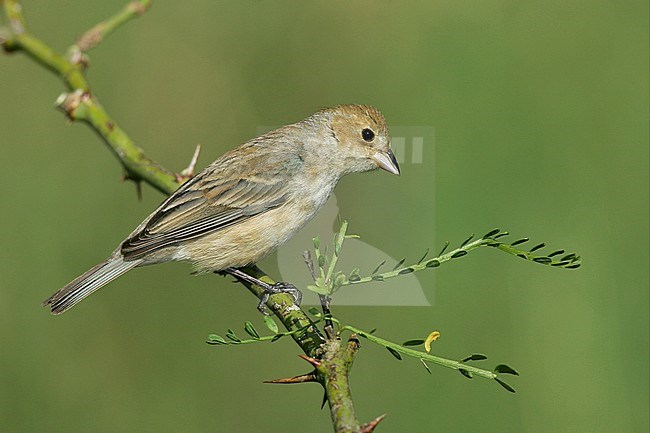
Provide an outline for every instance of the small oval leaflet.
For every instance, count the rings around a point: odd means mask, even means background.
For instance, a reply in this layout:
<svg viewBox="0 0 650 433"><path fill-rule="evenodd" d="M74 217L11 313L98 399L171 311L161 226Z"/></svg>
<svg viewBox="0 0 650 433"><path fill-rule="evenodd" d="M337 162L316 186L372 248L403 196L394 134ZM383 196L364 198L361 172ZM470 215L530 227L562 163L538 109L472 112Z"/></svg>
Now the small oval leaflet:
<svg viewBox="0 0 650 433"><path fill-rule="evenodd" d="M541 243L537 245L536 245L528 251L531 252L531 253L540 249L546 246L546 244L545 243Z"/></svg>
<svg viewBox="0 0 650 433"><path fill-rule="evenodd" d="M421 258L417 263L418 264L419 264L423 261L424 261L427 256L428 256L429 252L429 248L427 248L424 254Z"/></svg>
<svg viewBox="0 0 650 433"><path fill-rule="evenodd" d="M215 334L210 334L208 338L209 338L208 344L228 344L224 338L219 335Z"/></svg>
<svg viewBox="0 0 650 433"><path fill-rule="evenodd" d="M241 341L231 329L228 329L228 330L226 334L226 338L227 338L236 343L240 343Z"/></svg>
<svg viewBox="0 0 650 433"><path fill-rule="evenodd" d="M494 229L483 236L483 238L488 238L493 236L499 233L500 231L500 229L496 228Z"/></svg>
<svg viewBox="0 0 650 433"><path fill-rule="evenodd" d="M402 266L405 261L405 258L402 259L394 266L393 271L397 270L398 268Z"/></svg>
<svg viewBox="0 0 650 433"><path fill-rule="evenodd" d="M371 274L372 275L373 275L377 274L380 269L386 262L386 260L384 260L378 264L376 268L375 268Z"/></svg>
<svg viewBox="0 0 650 433"><path fill-rule="evenodd" d="M389 347L386 347L386 348L393 356L399 360L402 360L401 354L393 349Z"/></svg>
<svg viewBox="0 0 650 433"><path fill-rule="evenodd" d="M486 356L482 354L473 354L469 356L461 360L463 361L460 362L475 361L484 360L488 359L487 356Z"/></svg>
<svg viewBox="0 0 650 433"><path fill-rule="evenodd" d="M472 235L466 239L461 245L460 248L464 247L466 245L474 238L474 234L470 234Z"/></svg>
<svg viewBox="0 0 650 433"><path fill-rule="evenodd" d="M445 252L449 245L449 241L446 241L445 244L442 249L438 255L439 256L440 256Z"/></svg>
<svg viewBox="0 0 650 433"><path fill-rule="evenodd" d="M510 392L514 393L516 392L514 388L511 387L511 386L497 378L493 379L498 382L501 386Z"/></svg>
<svg viewBox="0 0 650 433"><path fill-rule="evenodd" d="M509 366L504 364L500 364L495 367L494 372L499 373L515 375L519 376L518 372L513 369Z"/></svg>
<svg viewBox="0 0 650 433"><path fill-rule="evenodd" d="M571 253L571 254L566 255L561 258L560 261L563 261L572 260L577 257L575 253Z"/></svg>
<svg viewBox="0 0 650 433"><path fill-rule="evenodd" d="M259 339L260 337L256 329L255 329L253 325L250 321L246 321L244 327L245 332L255 339Z"/></svg>
<svg viewBox="0 0 650 433"><path fill-rule="evenodd" d="M416 346L424 344L425 341L421 339L411 339L413 340L409 340L401 344L404 346Z"/></svg>
<svg viewBox="0 0 650 433"><path fill-rule="evenodd" d="M277 334L279 329L278 326L275 322L272 317L268 316L263 316L263 320L268 329L275 334Z"/></svg>
<svg viewBox="0 0 650 433"><path fill-rule="evenodd" d="M552 262L552 259L548 257L536 257L532 260L538 263L544 264L548 264Z"/></svg>

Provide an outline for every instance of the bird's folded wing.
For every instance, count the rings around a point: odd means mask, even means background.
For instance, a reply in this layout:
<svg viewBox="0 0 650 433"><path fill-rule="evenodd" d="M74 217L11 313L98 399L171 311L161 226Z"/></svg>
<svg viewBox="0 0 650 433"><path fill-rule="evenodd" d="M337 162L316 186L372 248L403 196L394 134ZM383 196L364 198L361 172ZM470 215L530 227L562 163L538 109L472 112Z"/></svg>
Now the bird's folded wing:
<svg viewBox="0 0 650 433"><path fill-rule="evenodd" d="M158 250L206 235L241 222L251 217L282 205L288 198L287 178L262 171L244 178L221 177L213 175L213 170L208 170L187 182L159 207L140 232L135 233L122 244L121 251L125 260L136 260Z"/></svg>

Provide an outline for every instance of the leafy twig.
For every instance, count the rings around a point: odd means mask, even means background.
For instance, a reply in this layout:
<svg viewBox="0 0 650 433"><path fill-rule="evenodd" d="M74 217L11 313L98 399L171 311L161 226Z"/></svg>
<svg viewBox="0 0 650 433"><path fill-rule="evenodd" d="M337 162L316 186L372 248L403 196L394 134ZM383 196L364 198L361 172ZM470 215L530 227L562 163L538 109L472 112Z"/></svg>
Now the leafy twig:
<svg viewBox="0 0 650 433"><path fill-rule="evenodd" d="M301 339L301 334L311 331L309 329L321 321L321 320L312 321L307 325L285 332L279 332L277 325L270 316L264 316L265 324L273 334L269 335L261 336L250 320L244 323L244 330L251 338L240 338L232 329L228 329L225 334L226 338L218 334L210 334L206 343L213 345L235 345L248 344L267 341L274 342L285 336L296 336L297 339Z"/></svg>
<svg viewBox="0 0 650 433"><path fill-rule="evenodd" d="M499 365L492 371L481 369L465 363L469 360L479 360L488 359L484 356L480 357L471 356L459 361L455 361L443 358L423 352L408 348L403 345L386 340L376 336L372 332L368 332L349 325L345 325L340 328L341 332L346 330L365 338L372 342L387 348L392 355L401 360L400 354L419 359L423 362L427 361L437 365L457 370L470 379L474 375L488 379L493 379L510 392L515 392L514 389L498 378L499 373L518 375L516 371L504 364Z"/></svg>
<svg viewBox="0 0 650 433"><path fill-rule="evenodd" d="M494 229L477 240L471 241L473 235L468 238L457 248L445 253L444 252L449 244L448 241L438 257L425 260L426 255L413 265L402 266L403 260L398 263L393 270L379 274L379 269L385 262L380 263L374 271L368 276L362 277L358 275L358 269L353 270L349 276L339 277L339 287L388 279L440 266L443 263L465 256L470 252L481 247L491 247L507 253L536 263L569 269L578 268L581 264L581 257L573 253L565 254L564 250L557 250L546 255L537 253L546 244L539 244L527 251L516 247L529 240L525 237L509 244L498 239L508 235L508 232L502 232L498 229Z"/></svg>
<svg viewBox="0 0 650 433"><path fill-rule="evenodd" d="M315 285L309 285L307 288L319 294L319 295L328 297L337 291L348 279L340 270L335 272L341 249L346 238L358 238L358 235L347 235L348 222L344 220L341 223L339 231L334 237L333 244L333 249L331 258L327 258L327 248L323 254L320 249L320 238L314 238L313 242L317 265L319 269L319 276L312 272L314 278Z"/></svg>

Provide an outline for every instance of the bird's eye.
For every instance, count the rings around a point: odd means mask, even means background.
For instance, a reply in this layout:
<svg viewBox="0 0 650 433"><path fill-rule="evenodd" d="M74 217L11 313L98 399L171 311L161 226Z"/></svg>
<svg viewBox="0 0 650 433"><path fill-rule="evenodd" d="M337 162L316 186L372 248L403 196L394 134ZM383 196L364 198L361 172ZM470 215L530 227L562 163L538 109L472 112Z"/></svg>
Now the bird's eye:
<svg viewBox="0 0 650 433"><path fill-rule="evenodd" d="M368 128L364 128L362 131L362 137L366 142L370 142L374 139L375 135L375 134L372 130Z"/></svg>

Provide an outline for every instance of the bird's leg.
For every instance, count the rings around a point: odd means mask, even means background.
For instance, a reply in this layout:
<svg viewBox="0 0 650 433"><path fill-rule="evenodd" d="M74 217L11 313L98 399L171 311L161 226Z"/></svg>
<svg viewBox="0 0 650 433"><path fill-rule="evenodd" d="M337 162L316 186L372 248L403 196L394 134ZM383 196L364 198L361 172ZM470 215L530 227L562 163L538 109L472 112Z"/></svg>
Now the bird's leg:
<svg viewBox="0 0 650 433"><path fill-rule="evenodd" d="M258 310L264 314L266 314L266 303L268 302L270 295L281 293L288 293L293 297L296 304L300 305L302 298L302 293L293 284L282 282L278 282L274 284L269 284L242 271L236 268L227 268L220 272L223 273L228 274L239 280L247 282L261 287L264 291L264 293L258 305Z"/></svg>

